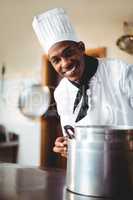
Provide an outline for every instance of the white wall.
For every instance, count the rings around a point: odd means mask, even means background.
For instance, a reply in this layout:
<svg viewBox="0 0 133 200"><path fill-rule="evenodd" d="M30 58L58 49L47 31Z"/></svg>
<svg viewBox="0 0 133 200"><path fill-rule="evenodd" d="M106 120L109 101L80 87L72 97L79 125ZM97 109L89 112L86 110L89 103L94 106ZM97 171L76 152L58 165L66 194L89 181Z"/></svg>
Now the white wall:
<svg viewBox="0 0 133 200"><path fill-rule="evenodd" d="M6 80L15 81L19 81L26 78L40 79L40 70L42 50L32 29L31 23L32 23L33 16L50 8L58 7L62 7L66 9L77 32L80 39L85 42L87 48L91 48L103 46L107 47L107 57L118 57L132 64L133 56L121 51L116 47L115 43L118 37L120 37L123 33L122 27L123 21L133 21L133 5L132 0L114 0L110 1L104 0L66 0L36 0L0 0L0 67L4 61L7 67ZM0 123L2 122L6 124L7 128L16 132L20 135L20 140L19 163L26 165L39 165L40 141L40 126L39 122L32 122L22 117L16 108L13 109L4 107L6 111L2 115L2 108L1 106L0 115ZM11 87L7 84L9 88Z"/></svg>
<svg viewBox="0 0 133 200"><path fill-rule="evenodd" d="M102 46L106 46L108 50L108 57L119 57L125 59L130 62L132 61L132 57L124 52L124 53L117 48L115 44L117 38L123 34L122 25L124 21L129 20L133 20L133 5L132 0L114 0L110 1L106 0L67 0L68 1L62 0L27 0L11 0L0 0L0 11L1 15L0 20L0 64L5 61L7 65L7 75L12 76L18 75L18 74L26 76L36 76L35 70L39 68L41 61L42 50L32 29L32 22L33 16L46 10L50 8L58 7L62 7L66 9L77 32L80 39L85 41L87 48Z"/></svg>
<svg viewBox="0 0 133 200"><path fill-rule="evenodd" d="M31 80L22 80L16 79L14 80L6 80L4 84L4 88L2 96L0 96L0 124L4 124L7 130L8 131L13 132L19 135L19 144L18 159L18 163L24 165L39 165L40 161L40 123L39 119L34 121L23 116L19 109L18 108L18 103L19 95L23 88L24 88L24 83L22 82L31 82Z"/></svg>

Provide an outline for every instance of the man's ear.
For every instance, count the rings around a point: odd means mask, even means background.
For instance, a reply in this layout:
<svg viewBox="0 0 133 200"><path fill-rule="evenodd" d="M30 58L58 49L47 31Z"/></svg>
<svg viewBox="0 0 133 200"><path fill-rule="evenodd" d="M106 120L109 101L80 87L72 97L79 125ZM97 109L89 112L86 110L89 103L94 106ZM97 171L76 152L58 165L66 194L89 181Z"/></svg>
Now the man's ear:
<svg viewBox="0 0 133 200"><path fill-rule="evenodd" d="M79 43L78 41L78 46L80 50L84 52L85 50L85 45L81 40Z"/></svg>

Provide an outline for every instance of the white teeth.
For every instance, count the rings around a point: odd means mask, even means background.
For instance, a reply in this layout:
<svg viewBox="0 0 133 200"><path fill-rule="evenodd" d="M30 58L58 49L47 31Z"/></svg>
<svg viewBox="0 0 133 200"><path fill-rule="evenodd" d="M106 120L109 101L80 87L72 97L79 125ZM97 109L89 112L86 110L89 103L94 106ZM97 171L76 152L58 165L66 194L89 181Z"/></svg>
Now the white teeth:
<svg viewBox="0 0 133 200"><path fill-rule="evenodd" d="M72 69L64 73L68 76L70 76L72 72L73 73L75 71L76 67L75 65Z"/></svg>

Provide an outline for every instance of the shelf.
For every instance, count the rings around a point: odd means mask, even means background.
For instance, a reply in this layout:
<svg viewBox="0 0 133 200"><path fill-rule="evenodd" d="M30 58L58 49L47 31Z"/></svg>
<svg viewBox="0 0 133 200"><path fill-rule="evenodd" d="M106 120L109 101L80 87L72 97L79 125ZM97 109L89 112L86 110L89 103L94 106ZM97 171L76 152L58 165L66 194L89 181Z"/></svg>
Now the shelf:
<svg viewBox="0 0 133 200"><path fill-rule="evenodd" d="M11 147L18 146L19 144L19 142L17 141L12 141L8 142L0 142L0 148Z"/></svg>

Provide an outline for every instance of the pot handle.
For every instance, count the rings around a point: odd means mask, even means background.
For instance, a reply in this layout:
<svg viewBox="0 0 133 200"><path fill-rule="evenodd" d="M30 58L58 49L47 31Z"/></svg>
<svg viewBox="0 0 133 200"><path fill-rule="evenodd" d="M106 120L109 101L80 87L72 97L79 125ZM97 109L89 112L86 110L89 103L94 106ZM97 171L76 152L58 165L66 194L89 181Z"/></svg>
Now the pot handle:
<svg viewBox="0 0 133 200"><path fill-rule="evenodd" d="M75 133L74 128L72 126L68 125L66 125L65 127L64 125L65 133L66 133L68 138L71 139L75 138L75 134L74 136Z"/></svg>

